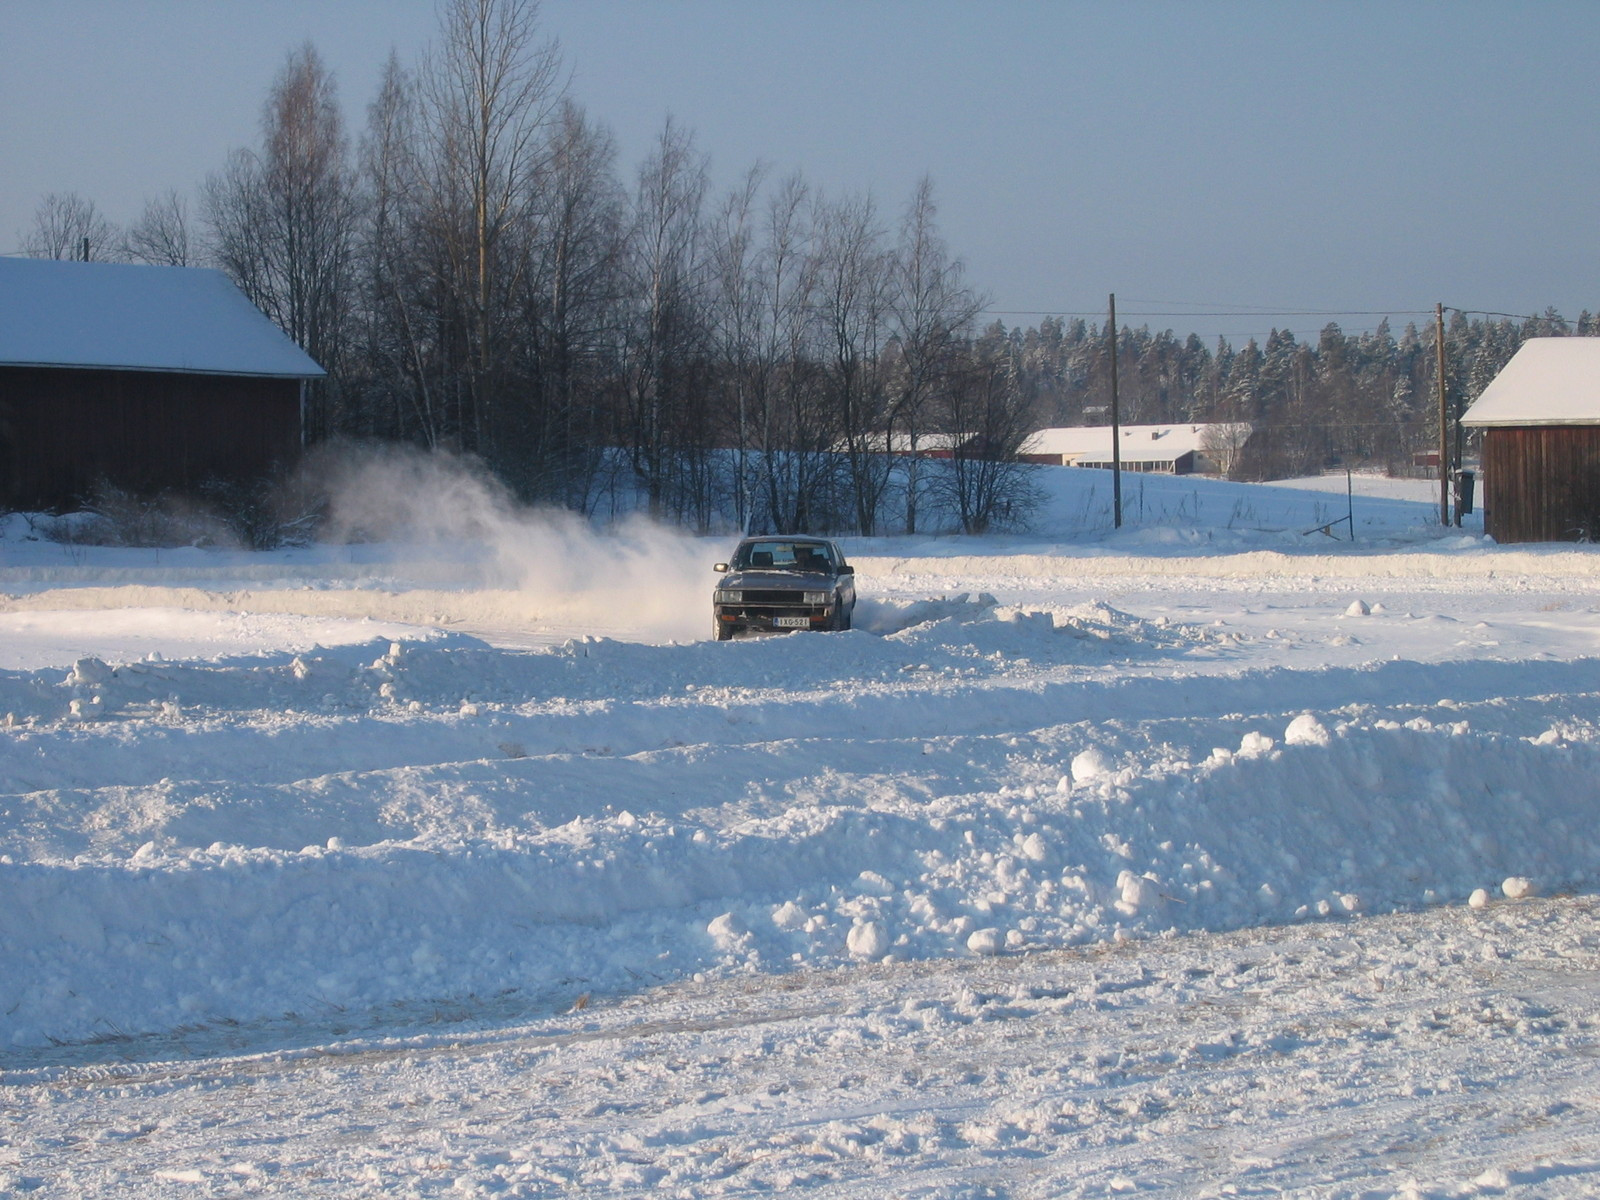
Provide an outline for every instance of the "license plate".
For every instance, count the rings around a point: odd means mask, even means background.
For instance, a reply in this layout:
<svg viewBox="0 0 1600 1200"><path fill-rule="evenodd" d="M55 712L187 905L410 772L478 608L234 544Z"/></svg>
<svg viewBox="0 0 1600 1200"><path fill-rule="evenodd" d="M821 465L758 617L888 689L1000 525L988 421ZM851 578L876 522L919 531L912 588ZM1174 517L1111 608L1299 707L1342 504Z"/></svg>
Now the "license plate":
<svg viewBox="0 0 1600 1200"><path fill-rule="evenodd" d="M779 616L774 619L775 626L781 628L809 628L811 623L809 618L801 616Z"/></svg>

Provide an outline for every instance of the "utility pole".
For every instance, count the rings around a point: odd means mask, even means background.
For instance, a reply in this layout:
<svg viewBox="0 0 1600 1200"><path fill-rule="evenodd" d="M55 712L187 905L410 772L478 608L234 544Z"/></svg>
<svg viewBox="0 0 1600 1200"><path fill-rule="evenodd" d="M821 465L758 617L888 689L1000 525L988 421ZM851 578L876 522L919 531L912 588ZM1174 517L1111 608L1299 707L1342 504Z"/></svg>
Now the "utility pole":
<svg viewBox="0 0 1600 1200"><path fill-rule="evenodd" d="M1114 292L1109 297L1110 354L1111 366L1111 418L1114 514L1114 527L1120 529L1122 524L1121 459L1120 452L1120 418L1118 388L1117 349L1117 328Z"/></svg>
<svg viewBox="0 0 1600 1200"><path fill-rule="evenodd" d="M1436 303L1436 361L1439 432L1438 452L1439 460L1440 506L1441 524L1449 526L1450 522L1449 501L1449 458L1448 417L1446 391L1446 357L1444 337L1445 332L1442 303Z"/></svg>

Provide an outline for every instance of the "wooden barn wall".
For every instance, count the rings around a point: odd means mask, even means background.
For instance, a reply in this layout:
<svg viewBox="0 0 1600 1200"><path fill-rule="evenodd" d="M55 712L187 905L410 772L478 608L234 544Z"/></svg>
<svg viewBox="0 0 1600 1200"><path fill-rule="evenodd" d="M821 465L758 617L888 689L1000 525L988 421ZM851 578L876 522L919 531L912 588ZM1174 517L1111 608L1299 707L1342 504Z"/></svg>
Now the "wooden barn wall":
<svg viewBox="0 0 1600 1200"><path fill-rule="evenodd" d="M1576 426L1486 428L1483 440L1483 502L1486 532L1501 542L1568 541L1600 541L1600 427Z"/></svg>
<svg viewBox="0 0 1600 1200"><path fill-rule="evenodd" d="M193 493L210 480L245 481L261 477L297 456L300 446L299 381L190 374L69 369L0 367L0 497L9 508L60 509L79 503L103 480L138 494Z"/></svg>

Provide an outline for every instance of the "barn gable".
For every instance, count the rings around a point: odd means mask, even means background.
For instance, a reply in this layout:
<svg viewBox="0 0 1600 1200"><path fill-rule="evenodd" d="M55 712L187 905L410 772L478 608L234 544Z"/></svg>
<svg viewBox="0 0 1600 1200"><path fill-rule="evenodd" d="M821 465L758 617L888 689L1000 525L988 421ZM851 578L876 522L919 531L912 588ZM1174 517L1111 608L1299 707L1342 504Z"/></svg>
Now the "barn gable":
<svg viewBox="0 0 1600 1200"><path fill-rule="evenodd" d="M17 508L62 508L78 503L102 483L143 494L192 492L211 480L235 482L258 478L297 455L301 447L301 395L303 383L326 374L217 270L0 258L0 504Z"/></svg>
<svg viewBox="0 0 1600 1200"><path fill-rule="evenodd" d="M1501 542L1600 540L1600 337L1529 338L1462 417L1462 424L1483 430L1482 463L1486 532Z"/></svg>

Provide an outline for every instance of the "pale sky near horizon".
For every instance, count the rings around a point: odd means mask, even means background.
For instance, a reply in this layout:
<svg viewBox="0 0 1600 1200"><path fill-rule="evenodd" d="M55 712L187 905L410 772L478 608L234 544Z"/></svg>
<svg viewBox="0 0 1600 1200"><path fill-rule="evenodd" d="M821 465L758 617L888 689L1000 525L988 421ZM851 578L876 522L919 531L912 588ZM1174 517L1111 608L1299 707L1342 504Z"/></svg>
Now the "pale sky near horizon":
<svg viewBox="0 0 1600 1200"><path fill-rule="evenodd" d="M1001 321L1030 326L1045 312L1100 318L1113 291L1123 322L1242 340L1280 326L1310 338L1330 319L1354 332L1390 312L1396 332L1435 303L1501 312L1600 310L1600 128L1593 97L1600 52L1600 3L1426 3L1133 0L1094 4L1072 0L544 0L542 26L561 43L576 99L615 132L627 182L668 114L694 131L723 188L759 159L834 192L869 190L892 222L925 172L934 178L944 235ZM0 0L0 252L14 252L46 192L77 191L122 223L168 187L191 195L234 147L257 144L261 104L288 51L309 38L336 74L350 132L357 135L390 47L411 63L437 31L433 0Z"/></svg>

